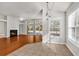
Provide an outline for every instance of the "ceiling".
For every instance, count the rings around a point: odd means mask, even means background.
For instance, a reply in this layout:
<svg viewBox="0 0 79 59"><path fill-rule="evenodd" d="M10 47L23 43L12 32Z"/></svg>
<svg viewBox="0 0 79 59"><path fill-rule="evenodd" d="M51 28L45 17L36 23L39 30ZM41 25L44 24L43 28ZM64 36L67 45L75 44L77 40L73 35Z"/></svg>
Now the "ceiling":
<svg viewBox="0 0 79 59"><path fill-rule="evenodd" d="M18 16L22 16L33 15L40 11L40 7L39 3L25 2L0 2L0 14L7 15Z"/></svg>
<svg viewBox="0 0 79 59"><path fill-rule="evenodd" d="M52 8L53 11L64 12L66 11L69 6L70 6L71 2L57 2L53 4L54 6Z"/></svg>
<svg viewBox="0 0 79 59"><path fill-rule="evenodd" d="M43 7L40 7L46 2L0 2L0 14L7 15L17 16L24 17L33 16L39 13L42 8ZM65 12L71 3L72 2L50 2L49 4L49 8L53 11L61 12ZM42 5L41 5L41 4L42 4Z"/></svg>

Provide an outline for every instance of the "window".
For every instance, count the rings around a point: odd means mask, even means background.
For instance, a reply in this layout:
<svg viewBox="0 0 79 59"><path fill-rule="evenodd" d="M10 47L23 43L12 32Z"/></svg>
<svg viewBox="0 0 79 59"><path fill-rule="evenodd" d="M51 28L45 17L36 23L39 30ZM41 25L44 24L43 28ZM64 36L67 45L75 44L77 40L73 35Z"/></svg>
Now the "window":
<svg viewBox="0 0 79 59"><path fill-rule="evenodd" d="M74 41L78 41L79 39L79 9L77 10L70 15L69 14L68 21L68 38L74 40Z"/></svg>
<svg viewBox="0 0 79 59"><path fill-rule="evenodd" d="M33 34L33 35L37 34L39 34L37 35L42 34L42 20L38 19L30 19L32 20L28 20L27 23L27 33L29 34Z"/></svg>
<svg viewBox="0 0 79 59"><path fill-rule="evenodd" d="M56 36L60 36L60 21L58 20L52 20L50 24L50 27L51 35Z"/></svg>
<svg viewBox="0 0 79 59"><path fill-rule="evenodd" d="M69 18L68 21L68 35L69 39L75 39L75 27L76 29L75 24L76 24L75 17L75 13L73 13L67 18Z"/></svg>

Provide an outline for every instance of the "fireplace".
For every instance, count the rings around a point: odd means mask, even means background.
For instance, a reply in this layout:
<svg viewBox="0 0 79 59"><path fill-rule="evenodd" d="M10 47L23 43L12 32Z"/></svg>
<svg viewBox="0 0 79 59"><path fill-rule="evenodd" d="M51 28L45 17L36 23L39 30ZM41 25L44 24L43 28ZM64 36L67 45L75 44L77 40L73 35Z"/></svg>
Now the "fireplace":
<svg viewBox="0 0 79 59"><path fill-rule="evenodd" d="M17 30L10 30L10 37L17 36Z"/></svg>

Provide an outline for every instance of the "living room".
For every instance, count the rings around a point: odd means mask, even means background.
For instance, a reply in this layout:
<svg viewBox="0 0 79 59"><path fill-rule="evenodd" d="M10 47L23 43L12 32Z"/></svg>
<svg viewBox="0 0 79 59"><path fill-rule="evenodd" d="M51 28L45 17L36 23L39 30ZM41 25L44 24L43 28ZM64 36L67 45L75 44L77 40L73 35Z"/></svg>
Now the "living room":
<svg viewBox="0 0 79 59"><path fill-rule="evenodd" d="M32 56L78 56L79 54L78 48L79 49L78 45L79 43L75 40L78 40L78 25L73 25L78 23L78 17L79 13L78 9L79 7L79 3L77 2L0 2L0 50L1 48L0 53L0 55L3 56L29 56L27 55ZM73 18L73 22L72 20Z"/></svg>

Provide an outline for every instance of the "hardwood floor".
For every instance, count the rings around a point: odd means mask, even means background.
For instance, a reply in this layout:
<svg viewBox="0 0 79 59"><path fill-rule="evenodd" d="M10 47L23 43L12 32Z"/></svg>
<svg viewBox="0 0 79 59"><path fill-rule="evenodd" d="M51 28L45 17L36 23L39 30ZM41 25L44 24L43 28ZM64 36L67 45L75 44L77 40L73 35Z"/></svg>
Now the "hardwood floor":
<svg viewBox="0 0 79 59"><path fill-rule="evenodd" d="M16 56L20 55L20 56L24 55L22 56L31 55L36 55L41 56L39 55L45 56L43 55L48 56L46 55L53 56L60 56L58 55L65 56L72 56L73 55L65 45L54 44L50 44L46 45L48 44L39 43L35 43L35 42L41 42L42 40L41 41L42 37L41 35L18 35L20 36L16 36L9 38L0 38L0 56L5 56L6 55L10 56L10 55L14 56L18 55ZM35 44L31 44L29 43L33 43ZM19 47L20 49L21 50L18 49ZM23 46L24 45L26 46Z"/></svg>
<svg viewBox="0 0 79 59"><path fill-rule="evenodd" d="M29 43L32 43L36 41L34 40L35 38L33 39L33 36L30 37L30 36L27 35L19 35L19 36L17 36L17 37L15 36L15 37L11 37L11 38L0 38L0 54L2 56L6 55L13 51L23 46L24 45ZM39 40L37 40L39 42ZM35 36L34 37L35 37ZM40 41L41 41L41 40Z"/></svg>

